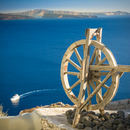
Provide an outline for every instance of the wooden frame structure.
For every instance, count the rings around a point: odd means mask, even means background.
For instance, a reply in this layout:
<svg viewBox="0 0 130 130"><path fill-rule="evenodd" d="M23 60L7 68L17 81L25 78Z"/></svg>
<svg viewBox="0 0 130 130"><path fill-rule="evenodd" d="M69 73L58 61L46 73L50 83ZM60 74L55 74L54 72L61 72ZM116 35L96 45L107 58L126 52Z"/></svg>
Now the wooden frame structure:
<svg viewBox="0 0 130 130"><path fill-rule="evenodd" d="M79 114L83 109L90 110L94 110L99 109L99 110L103 115L105 105L109 103L115 95L119 84L119 80L121 76L122 76L124 72L130 72L130 66L122 65L117 65L116 61L111 51L102 43L101 44L102 32L102 28L97 28L99 29L87 29L86 32L86 39L80 40L70 45L70 46L65 53L62 60L61 67L61 79L63 87L67 95L70 99L77 107L75 115L73 122L73 128L74 126L75 128L78 123L80 118L80 114ZM69 79L68 77L70 75L75 76L79 79L72 85L70 85ZM74 91L73 91L79 84L80 86L79 93L77 97ZM79 63L79 65L72 60L71 58L74 53ZM82 58L79 52L77 48L81 47L82 45L83 51L83 55ZM69 64L70 64L78 71L70 71L69 68ZM96 103L92 103L92 99L93 99L95 95L96 99ZM92 55L91 52L91 47L94 47ZM104 94L102 91L104 87L105 91ZM107 83L108 79L109 80L110 80L108 86ZM93 38L95 36L96 40L92 40ZM87 97L86 94L86 90L87 92Z"/></svg>

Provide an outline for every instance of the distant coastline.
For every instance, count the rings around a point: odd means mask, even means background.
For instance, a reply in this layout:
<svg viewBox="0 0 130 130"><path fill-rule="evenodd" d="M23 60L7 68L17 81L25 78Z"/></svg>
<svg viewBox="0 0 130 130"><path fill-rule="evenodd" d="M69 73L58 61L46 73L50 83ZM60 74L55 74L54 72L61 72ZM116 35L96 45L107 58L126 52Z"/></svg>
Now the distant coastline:
<svg viewBox="0 0 130 130"><path fill-rule="evenodd" d="M121 11L109 12L81 12L67 11L63 11L51 10L39 9L36 9L32 10L20 12L10 13L0 13L0 20L10 20L25 19L54 19L52 18L56 19L69 18L96 18L101 17L116 16L130 16L130 13Z"/></svg>
<svg viewBox="0 0 130 130"><path fill-rule="evenodd" d="M0 14L0 20L13 20L22 19L20 20L25 19L35 19L33 17L27 16L16 15L10 14Z"/></svg>

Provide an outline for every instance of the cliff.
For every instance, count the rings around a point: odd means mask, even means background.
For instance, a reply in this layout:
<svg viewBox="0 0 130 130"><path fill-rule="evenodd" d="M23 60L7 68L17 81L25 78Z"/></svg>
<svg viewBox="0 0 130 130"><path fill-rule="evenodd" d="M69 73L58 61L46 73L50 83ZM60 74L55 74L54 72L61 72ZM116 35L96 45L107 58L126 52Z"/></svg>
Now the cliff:
<svg viewBox="0 0 130 130"><path fill-rule="evenodd" d="M12 14L0 14L0 20L10 20L23 19L33 19L33 17L29 16L18 15Z"/></svg>
<svg viewBox="0 0 130 130"><path fill-rule="evenodd" d="M0 20L6 20L21 19L49 19L47 18L51 19L55 18L59 19L66 18L95 18L99 17L103 16L101 17L114 16L130 16L130 13L121 11L109 12L84 12L68 11L63 11L53 10L37 9L32 9L34 10L22 11L23 12L8 13L0 14Z"/></svg>

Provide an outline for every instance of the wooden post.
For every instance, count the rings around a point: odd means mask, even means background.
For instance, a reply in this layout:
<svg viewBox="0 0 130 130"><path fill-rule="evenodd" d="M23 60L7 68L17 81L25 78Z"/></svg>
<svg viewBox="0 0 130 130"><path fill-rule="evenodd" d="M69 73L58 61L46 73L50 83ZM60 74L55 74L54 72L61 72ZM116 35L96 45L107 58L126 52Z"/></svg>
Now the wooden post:
<svg viewBox="0 0 130 130"><path fill-rule="evenodd" d="M87 83L86 79L88 75L89 60L89 45L91 41L90 39L91 37L91 30L89 29L87 29L86 43L84 47L84 57L82 63L82 69L81 67L82 72L81 77L81 81L80 90L78 98L79 100L75 115L73 122L73 127L76 127L80 119L80 115L79 112L80 114L79 106L84 102L85 96L85 92Z"/></svg>
<svg viewBox="0 0 130 130"><path fill-rule="evenodd" d="M78 108L82 105L80 104L83 104L85 98L85 94L86 86L89 87L88 81L87 81L89 70L89 57L90 59L89 50L89 44L91 43L91 39L92 39L94 35L97 35L97 39L100 41L102 33L101 35L101 33L102 29L100 28L98 29L87 29L86 32L86 43L84 47L84 57L82 62L82 66L81 71L82 69L81 77L81 81L80 90L78 98L79 100L75 115L73 122L73 127L76 127L80 119L80 114L79 114L81 109ZM98 51L98 56L96 53L97 53L95 50L95 53L97 56L97 60L101 59L100 58L100 53L102 52ZM88 93L89 94L90 94L89 90Z"/></svg>
<svg viewBox="0 0 130 130"><path fill-rule="evenodd" d="M96 54L96 60L95 64L97 64L101 62L101 50L97 49ZM102 28L99 28L98 30L98 34L96 36L98 42L101 43L102 39ZM101 101L97 93L96 96L97 103L100 103ZM100 108L99 110L102 115L104 114L104 108ZM98 93L100 93L101 97L102 95L102 89L100 89ZM96 81L96 86L98 86L98 84ZM106 59L105 58L105 60L106 60ZM99 79L100 81L100 78Z"/></svg>

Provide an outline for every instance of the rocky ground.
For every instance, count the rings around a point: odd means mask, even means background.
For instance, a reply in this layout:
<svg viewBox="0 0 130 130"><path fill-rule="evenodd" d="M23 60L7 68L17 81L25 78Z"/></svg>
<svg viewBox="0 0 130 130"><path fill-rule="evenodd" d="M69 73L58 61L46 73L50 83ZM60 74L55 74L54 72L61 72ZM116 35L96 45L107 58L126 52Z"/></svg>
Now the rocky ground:
<svg viewBox="0 0 130 130"><path fill-rule="evenodd" d="M123 99L125 100L114 101L110 102L105 108L105 110L130 110L130 99Z"/></svg>
<svg viewBox="0 0 130 130"><path fill-rule="evenodd" d="M129 112L130 108L130 99L124 99L126 100L113 101L108 104L105 108L105 110L123 110L127 111L128 110ZM61 102L56 102L58 103L50 104L52 105L39 106L29 109L27 109L20 111L19 115L20 114L26 113L30 113L35 110L39 108L56 108L60 107L67 108L73 108L77 107L74 105L73 106L68 104L65 104Z"/></svg>
<svg viewBox="0 0 130 130"><path fill-rule="evenodd" d="M105 110L109 110L109 114L107 111L104 115L102 115L96 112L92 111L86 112L84 109L81 113L81 118L79 124L77 125L77 129L94 130L130 130L130 115L125 116L127 115L125 115L126 110L129 114L130 110L130 99L125 99L127 100L123 100L111 102L105 107ZM77 106L72 106L68 104L63 104L62 102L58 102L53 104L40 107L33 108L31 109L27 109L20 112L20 114L26 113L29 112L29 113L35 110L35 109L42 108L70 108L68 107L72 108L66 112L66 115L68 123L72 125L73 120L75 112L75 109L73 109ZM47 127L49 129L47 130L51 130L52 128L56 130L61 130L61 128L57 127L56 126L56 125L51 124L46 120L42 119L41 121L43 128ZM115 112L110 112L110 110L115 110Z"/></svg>
<svg viewBox="0 0 130 130"><path fill-rule="evenodd" d="M105 114L101 115L98 110L94 111L88 111L88 112L84 110L80 113L81 115L80 121L77 126L77 128L73 128L72 126L73 118L74 120L75 110L76 106L74 105L72 106L67 104L63 104L62 102L55 103L50 105L43 106L39 106L34 108L23 110L21 111L19 115L15 116L6 116L6 118L3 114L0 118L0 129L5 130L30 130L28 129L35 130L76 130L80 129L89 130L130 130L130 99L128 99L124 100L116 101L112 102L105 107ZM2 114L2 107L0 107L0 110Z"/></svg>
<svg viewBox="0 0 130 130"><path fill-rule="evenodd" d="M129 116L128 114L126 118L125 115L124 111L118 111L115 113L111 113L111 114L107 112L103 115L99 114L100 113L96 113L93 111L87 111L83 110L80 114L81 117L79 122L77 126L78 129L91 130L130 130L130 114ZM74 118L75 112L76 109L72 110L68 110L66 113L66 117L67 116L68 123L72 124Z"/></svg>
<svg viewBox="0 0 130 130"><path fill-rule="evenodd" d="M30 113L37 109L42 108L40 109L45 108L71 108L76 106L72 106L68 104L65 104L61 102L56 102L58 103L50 104L52 105L39 106L29 109L27 109L20 111L19 115L20 113L20 115L26 113Z"/></svg>
<svg viewBox="0 0 130 130"><path fill-rule="evenodd" d="M43 118L41 120L41 130L67 130L65 128L61 128L52 123L48 122L49 121Z"/></svg>

